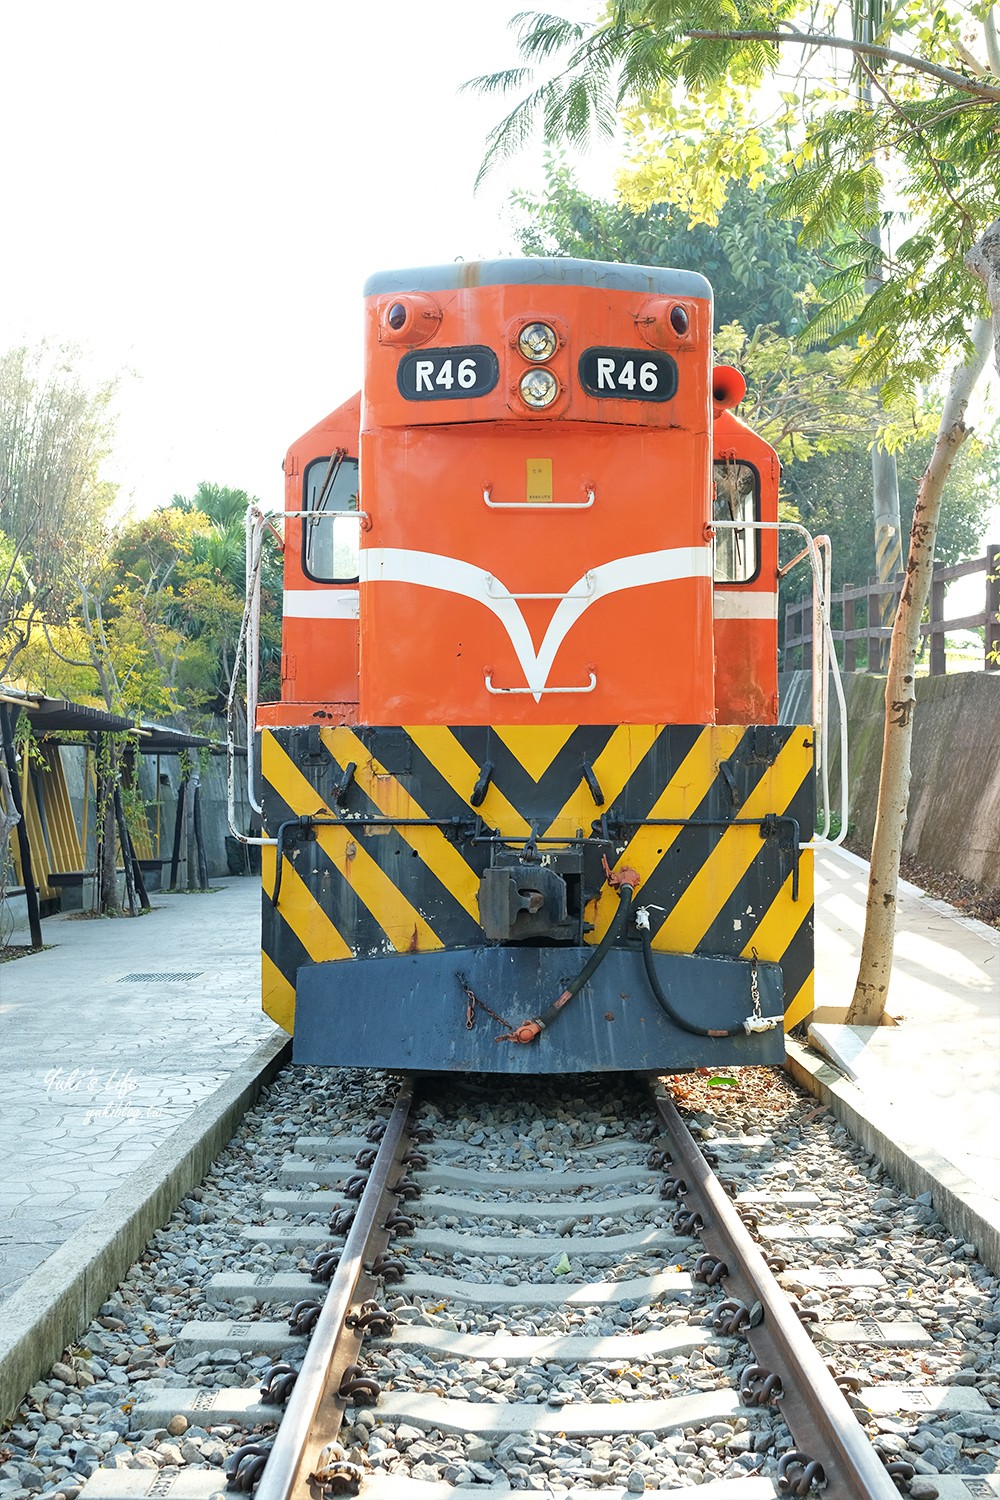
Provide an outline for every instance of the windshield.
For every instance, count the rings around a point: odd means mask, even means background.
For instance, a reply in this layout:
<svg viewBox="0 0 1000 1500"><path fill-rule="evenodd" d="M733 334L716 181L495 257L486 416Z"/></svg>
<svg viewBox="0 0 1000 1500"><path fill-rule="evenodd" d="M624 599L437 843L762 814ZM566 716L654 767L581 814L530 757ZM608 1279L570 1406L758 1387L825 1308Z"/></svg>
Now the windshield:
<svg viewBox="0 0 1000 1500"><path fill-rule="evenodd" d="M308 577L320 582L341 583L357 582L359 570L359 517L355 514L358 509L358 459L347 456L344 450L337 450L332 456L313 460L305 469L302 510L309 512L304 521L304 569Z"/></svg>

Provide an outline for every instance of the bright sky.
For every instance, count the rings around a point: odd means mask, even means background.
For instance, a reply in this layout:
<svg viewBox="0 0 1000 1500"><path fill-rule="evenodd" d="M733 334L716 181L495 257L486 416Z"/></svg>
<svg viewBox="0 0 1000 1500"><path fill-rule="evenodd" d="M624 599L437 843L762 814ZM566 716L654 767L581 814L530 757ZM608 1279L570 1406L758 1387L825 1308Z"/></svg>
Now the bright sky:
<svg viewBox="0 0 1000 1500"><path fill-rule="evenodd" d="M203 479L244 488L280 509L281 460L288 445L359 384L361 290L367 275L378 269L513 253L508 204L513 190L542 184L540 149L522 153L472 195L485 137L505 107L503 99L457 93L464 80L517 61L508 19L532 0L382 0L370 9L340 0L291 0L280 6L220 0L176 0L168 9L122 0L29 0L0 12L0 136L6 143L3 194L8 217L0 238L0 348L45 337L84 345L96 378L123 373L118 450L108 472L142 511L192 490ZM582 163L581 179L592 193L611 193L615 158L609 150ZM547 8L587 15L597 0L551 0Z"/></svg>
<svg viewBox="0 0 1000 1500"><path fill-rule="evenodd" d="M237 4L232 0L177 0L167 8L114 0L34 0L2 9L0 48L5 60L0 98L7 222L0 238L0 349L26 338L81 343L101 377L125 370L114 473L141 510L191 491L202 478L246 489L276 507L281 502L281 461L288 444L359 385L361 290L373 270L512 253L507 206L512 188L540 184L540 152L521 156L474 197L473 184L487 132L500 116L503 101L456 92L462 81L516 61L507 21L529 0L382 0L371 8L338 0L290 0L286 5ZM611 190L611 161L589 181L594 191Z"/></svg>

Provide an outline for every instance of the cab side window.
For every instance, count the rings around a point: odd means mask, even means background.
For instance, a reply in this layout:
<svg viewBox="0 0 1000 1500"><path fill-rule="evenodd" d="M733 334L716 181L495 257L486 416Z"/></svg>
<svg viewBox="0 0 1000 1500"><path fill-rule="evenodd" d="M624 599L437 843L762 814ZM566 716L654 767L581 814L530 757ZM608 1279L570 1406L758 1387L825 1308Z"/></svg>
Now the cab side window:
<svg viewBox="0 0 1000 1500"><path fill-rule="evenodd" d="M359 581L360 521L358 514L358 459L347 456L344 450L337 450L332 456L313 460L305 469L302 508L306 513L303 527L304 545L303 564L306 575L315 581L327 583L350 583Z"/></svg>
<svg viewBox="0 0 1000 1500"><path fill-rule="evenodd" d="M713 464L714 486L713 521L741 523L736 527L725 525L716 529L714 547L714 579L715 583L736 584L748 582L756 575L758 567L758 533L752 526L759 516L759 477L755 468L746 462L728 458Z"/></svg>

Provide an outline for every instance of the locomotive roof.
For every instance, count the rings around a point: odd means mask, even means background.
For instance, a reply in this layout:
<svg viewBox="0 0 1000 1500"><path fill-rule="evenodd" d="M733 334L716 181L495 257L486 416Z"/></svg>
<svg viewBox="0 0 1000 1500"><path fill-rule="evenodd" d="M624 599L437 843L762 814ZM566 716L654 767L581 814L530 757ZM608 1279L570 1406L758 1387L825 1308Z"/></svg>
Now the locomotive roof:
<svg viewBox="0 0 1000 1500"><path fill-rule="evenodd" d="M432 267L407 268L374 273L365 283L365 295L413 292L440 292L480 286L519 285L545 286L556 285L583 286L606 290L641 292L710 299L713 291L707 279L696 272L663 267L639 266L564 257L537 257L454 262Z"/></svg>

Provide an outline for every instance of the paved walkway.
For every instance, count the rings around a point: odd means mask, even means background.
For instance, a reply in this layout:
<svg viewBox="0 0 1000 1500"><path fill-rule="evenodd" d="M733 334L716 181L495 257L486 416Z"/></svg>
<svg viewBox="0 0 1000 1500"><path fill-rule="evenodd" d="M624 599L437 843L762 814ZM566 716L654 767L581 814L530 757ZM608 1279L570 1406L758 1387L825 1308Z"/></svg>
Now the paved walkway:
<svg viewBox="0 0 1000 1500"><path fill-rule="evenodd" d="M133 922L46 918L43 935L53 949L0 967L0 1300L11 1293L137 1167L277 1029L259 1011L259 883L232 878L212 895L154 895L154 913ZM890 1121L882 1130L914 1156L933 1150L956 1182L965 1174L991 1201L1000 1221L1000 932L971 921L911 887L903 886L890 1010L900 1024L861 1032L830 1024L813 1027L813 1036L847 1077L860 1115ZM817 860L818 1005L846 1008L853 990L864 915L868 866L841 851L825 851Z"/></svg>
<svg viewBox="0 0 1000 1500"><path fill-rule="evenodd" d="M6 1297L105 1200L110 1192L144 1161L277 1028L260 1012L259 881L248 878L217 882L222 888L206 894L153 894L154 912L138 919L105 920L58 916L43 921L43 937L52 950L0 965L0 1300Z"/></svg>
<svg viewBox="0 0 1000 1500"><path fill-rule="evenodd" d="M967 917L907 883L901 882L893 971L886 1013L898 1023L877 1028L851 1028L838 1024L815 1024L809 1038L858 1087L863 1112L884 1114L894 1139L906 1153L932 1152L942 1159L947 1176L955 1183L963 1176L991 1200L1000 1219L1000 931ZM864 925L868 864L843 850L826 850L817 857L817 1007L843 1011L852 998Z"/></svg>

